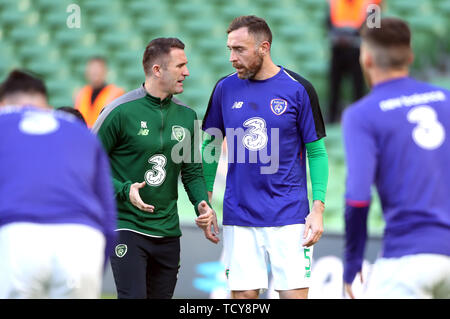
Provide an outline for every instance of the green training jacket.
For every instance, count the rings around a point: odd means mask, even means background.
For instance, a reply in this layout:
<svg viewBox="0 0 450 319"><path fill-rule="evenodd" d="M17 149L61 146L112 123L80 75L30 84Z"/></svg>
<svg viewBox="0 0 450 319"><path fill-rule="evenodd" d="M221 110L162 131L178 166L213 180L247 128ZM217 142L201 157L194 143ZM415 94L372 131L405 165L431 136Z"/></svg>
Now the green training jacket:
<svg viewBox="0 0 450 319"><path fill-rule="evenodd" d="M204 199L209 205L199 150L194 145L194 124L197 117L196 113L177 99L171 96L163 100L149 95L143 86L125 94L114 101L104 108L92 129L99 137L109 157L118 210L118 230L129 230L146 235L169 237L181 235L177 206L178 192L178 178L180 174L183 184L198 216L197 206ZM146 181L145 187L139 190L142 201L155 207L154 213L143 212L129 202L129 192L131 183ZM173 157L172 152L173 147L179 156ZM193 162L195 158L200 159L197 163Z"/></svg>

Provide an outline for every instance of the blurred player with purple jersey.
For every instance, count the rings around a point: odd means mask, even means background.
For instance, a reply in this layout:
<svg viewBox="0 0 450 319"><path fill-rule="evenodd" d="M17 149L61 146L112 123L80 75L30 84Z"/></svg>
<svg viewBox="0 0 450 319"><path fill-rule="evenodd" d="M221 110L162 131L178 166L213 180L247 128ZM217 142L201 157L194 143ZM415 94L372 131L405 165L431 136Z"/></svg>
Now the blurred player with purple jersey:
<svg viewBox="0 0 450 319"><path fill-rule="evenodd" d="M22 71L12 71L0 87L0 126L2 132L0 136L0 298L99 298L101 293L103 271L115 239L116 209L107 156L97 138L74 116L62 111L53 111L47 103L47 91L42 81Z"/></svg>
<svg viewBox="0 0 450 319"><path fill-rule="evenodd" d="M450 141L447 135L450 130L450 92L445 89L415 80L409 76L409 66L413 59L410 29L406 23L397 18L383 18L379 29L363 27L360 61L367 80L372 89L370 94L354 104L343 114L343 131L347 165L346 206L345 214L346 232L344 279L347 293L354 299L350 284L361 270L367 234L367 219L371 198L371 185L375 184L380 198L386 225L384 233L382 255L376 262L369 279L365 296L369 298L450 298L450 171L447 166L450 161Z"/></svg>
<svg viewBox="0 0 450 319"><path fill-rule="evenodd" d="M323 230L323 214L328 172L328 160L324 143L325 129L316 92L309 82L295 73L273 63L270 56L272 37L270 29L263 19L253 16L242 16L233 20L229 26L227 46L230 50L230 61L237 72L219 80L213 91L203 123L203 129L217 140L226 135L229 161L223 210L225 266L229 289L233 298L258 298L261 289L268 289L268 278L267 269L270 265L276 289L282 298L306 298L310 284L312 247L321 237ZM313 196L313 204L310 210L306 184L306 156L310 165ZM211 174L204 172L208 188L212 192L215 172ZM203 151L205 170L208 171L209 154L206 143ZM214 150L220 153L220 144Z"/></svg>

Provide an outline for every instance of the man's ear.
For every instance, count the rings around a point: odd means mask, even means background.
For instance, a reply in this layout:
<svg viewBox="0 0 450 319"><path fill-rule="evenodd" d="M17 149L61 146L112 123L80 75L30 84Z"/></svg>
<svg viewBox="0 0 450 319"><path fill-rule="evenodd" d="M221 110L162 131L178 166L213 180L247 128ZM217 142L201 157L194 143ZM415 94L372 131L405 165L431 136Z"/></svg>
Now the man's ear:
<svg viewBox="0 0 450 319"><path fill-rule="evenodd" d="M362 46L361 44L360 55L360 64L362 68L367 69L372 67L374 63L374 59L373 54L372 54L367 46L363 44Z"/></svg>
<svg viewBox="0 0 450 319"><path fill-rule="evenodd" d="M161 77L161 66L158 64L154 64L151 69L154 76L159 77Z"/></svg>
<svg viewBox="0 0 450 319"><path fill-rule="evenodd" d="M414 58L415 58L414 54L411 50L408 60L408 65L410 65L414 62Z"/></svg>
<svg viewBox="0 0 450 319"><path fill-rule="evenodd" d="M264 56L270 54L270 48L271 46L269 42L268 41L264 41L260 44L259 49L259 53Z"/></svg>

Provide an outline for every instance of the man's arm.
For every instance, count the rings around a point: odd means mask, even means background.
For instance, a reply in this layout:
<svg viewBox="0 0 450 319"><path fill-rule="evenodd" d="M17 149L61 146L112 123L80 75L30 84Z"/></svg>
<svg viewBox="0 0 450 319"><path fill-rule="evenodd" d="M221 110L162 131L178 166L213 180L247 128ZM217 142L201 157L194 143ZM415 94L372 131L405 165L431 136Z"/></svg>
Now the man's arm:
<svg viewBox="0 0 450 319"><path fill-rule="evenodd" d="M221 153L221 145L215 145L215 136L210 136L205 133L205 137L202 145L201 152L202 156L203 172L205 180L208 193L208 198L211 203L214 183L218 165Z"/></svg>
<svg viewBox="0 0 450 319"><path fill-rule="evenodd" d="M218 235L219 231L215 212L213 211L209 202L205 180L203 174L202 164L194 162L196 158L200 158L198 153L199 151L195 146L194 139L191 139L191 156L190 161L183 162L181 166L181 179L186 192L191 202L194 206L195 212L197 216L196 222L198 226L204 230L206 238L214 243L219 241ZM211 226L213 226L213 232L211 232ZM194 122L197 118L195 114Z"/></svg>
<svg viewBox="0 0 450 319"><path fill-rule="evenodd" d="M310 177L312 182L313 194L313 205L310 214L306 217L304 237L307 240L302 244L308 248L319 240L323 232L323 217L324 205L328 176L328 159L323 139L326 135L325 129L318 96L312 84L298 75L292 72L287 72L302 85L304 89L300 93L298 97L298 110L296 125L302 139L305 143L310 170ZM312 234L307 238L309 230Z"/></svg>
<svg viewBox="0 0 450 319"><path fill-rule="evenodd" d="M100 124L102 125L98 127L92 132L96 133L101 142L106 153L109 157L112 152L118 143L120 136L120 118L118 113L111 114ZM120 181L112 177L112 180L114 188L114 193L117 198L121 201L129 201L129 197L130 187L132 183L131 181Z"/></svg>
<svg viewBox="0 0 450 319"><path fill-rule="evenodd" d="M304 237L306 240L309 230L311 230L311 234L310 236L303 245L308 247L318 242L323 232L323 214L328 178L328 174L329 170L328 165L328 157L323 138L313 142L306 144L307 154L310 172L310 177L312 186L313 200L313 206L310 213L306 219Z"/></svg>
<svg viewBox="0 0 450 319"><path fill-rule="evenodd" d="M216 214L212 209L208 199L205 182L203 176L201 163L186 163L182 164L181 175L182 182L190 200L193 205L197 216L196 223L199 227L203 229L205 233L205 237L213 243L217 243L219 240L218 235L219 231ZM213 226L213 232L211 232L211 226Z"/></svg>
<svg viewBox="0 0 450 319"><path fill-rule="evenodd" d="M202 130L205 131L201 154L202 154L202 160L204 173L207 186L209 200L212 201L212 195L214 182L218 164L220 158L221 148L225 132L222 110L222 80L227 77L222 77L216 84L210 97L205 115L202 124ZM207 133L208 130L212 130L216 132ZM219 134L220 138L211 134Z"/></svg>
<svg viewBox="0 0 450 319"><path fill-rule="evenodd" d="M128 180L125 181L121 181L111 176L115 197L120 201L131 203L140 210L152 213L154 212L154 207L143 202L139 194L139 189L145 186L145 182L139 183L134 183ZM110 114L102 121L100 126L96 126L93 130L94 134L96 132L98 137L102 143L104 149L106 153L109 156L119 142L120 138L120 117L118 113Z"/></svg>
<svg viewBox="0 0 450 319"><path fill-rule="evenodd" d="M327 187L329 171L328 162L328 156L323 138L314 142L306 144L307 155L309 167L312 189L313 201L318 200L325 203L325 199Z"/></svg>
<svg viewBox="0 0 450 319"><path fill-rule="evenodd" d="M345 211L345 239L344 262L344 273L343 275L346 291L353 300L354 297L351 286L356 275L362 271L362 266L366 241L367 239L367 220L370 203L354 203L346 202Z"/></svg>
<svg viewBox="0 0 450 319"><path fill-rule="evenodd" d="M375 139L370 130L368 120L356 114L355 109L350 108L344 113L343 120L343 135L346 158L347 174L346 187L345 230L344 269L344 281L346 286L346 290L352 298L354 297L351 289L351 285L357 273L361 272L367 234L367 219L371 198L371 186L373 182L376 168L377 147Z"/></svg>
<svg viewBox="0 0 450 319"><path fill-rule="evenodd" d="M206 185L203 175L202 169L202 165L199 163L183 163L181 170L181 179L185 190L188 195L189 199L193 205L195 212L198 217L199 211L198 206L200 202L204 201L210 206L207 194Z"/></svg>

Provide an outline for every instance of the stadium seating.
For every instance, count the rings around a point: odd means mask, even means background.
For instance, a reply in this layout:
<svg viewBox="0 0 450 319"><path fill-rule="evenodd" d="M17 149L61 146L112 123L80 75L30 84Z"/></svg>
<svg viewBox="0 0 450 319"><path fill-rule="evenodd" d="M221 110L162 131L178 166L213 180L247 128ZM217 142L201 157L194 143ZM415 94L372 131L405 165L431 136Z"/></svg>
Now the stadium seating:
<svg viewBox="0 0 450 319"><path fill-rule="evenodd" d="M179 97L196 110L201 118L204 114L211 91L217 80L234 71L228 62L229 54L226 48L226 28L234 17L246 14L256 14L264 17L272 28L274 36L272 49L274 61L302 75L312 82L317 90L324 114L328 103L328 70L329 48L325 21L327 5L325 0L190 0L132 0L0 0L0 75L2 79L13 67L24 67L42 75L48 84L51 102L54 106L73 105L72 98L74 90L84 85L84 70L87 59L94 55L102 55L107 58L110 70L109 79L127 90L135 89L144 79L141 63L143 49L152 38L160 36L177 36L185 42L191 76L185 82L185 92ZM450 5L449 1L433 0L422 1L412 4L410 0L385 0L385 15L400 16L409 21L414 33L413 40L416 57L413 73L420 74L424 69L441 68L443 57L448 60L450 53L450 42L446 34L450 27ZM330 180L327 210L330 216L341 216L343 204L344 156L338 127L328 129L327 145L330 153ZM81 12L81 28L69 28L67 24L68 6L73 3L79 5ZM448 81L439 81L449 86Z"/></svg>
<svg viewBox="0 0 450 319"><path fill-rule="evenodd" d="M137 83L127 82L142 78L138 69L129 67L135 63L140 64L139 55L150 39L159 36L179 36L186 44L191 56L198 54L200 63L190 63L191 74L200 73L204 66L201 62L208 61L214 80L219 78L229 71L225 46L226 35L225 30L232 18L242 14L260 14L268 20L274 32L274 59L311 79L317 88L324 106L327 101L327 88L328 46L324 21L327 9L325 1L309 0L294 1L288 0L276 2L269 0L245 1L205 1L201 0L187 1L172 0L168 1L153 1L139 0L132 1L118 0L114 1L100 0L93 1L83 0L74 1L28 0L0 0L0 23L2 30L2 39L12 51L19 64L27 66L31 55L22 47L29 43L35 43L39 37L46 37L51 47L59 52L57 64L75 76L75 81L81 85L84 80L78 64L83 64L90 55L106 55L114 69L112 73L125 77L125 89L132 89ZM412 6L409 0L386 1L386 14L401 15L410 20L415 33L415 48L427 53L417 57L415 67L419 68L438 64L441 52L449 49L448 41L436 41L436 36L445 39L445 33L449 26L445 13L450 13L450 5L445 1L423 1L420 5ZM68 16L67 7L71 3L79 4L81 11L81 29L71 29L67 27L66 20ZM203 96L186 90L182 97L189 102L196 102L200 96L202 103L197 107L202 108L210 93L205 88ZM36 61L33 65L46 76L51 76L52 67L41 66ZM118 52L131 49L139 54L126 56ZM31 24L27 22L32 14L37 15L38 23ZM138 58L128 63L123 60L131 57ZM132 40L139 45L131 45Z"/></svg>

